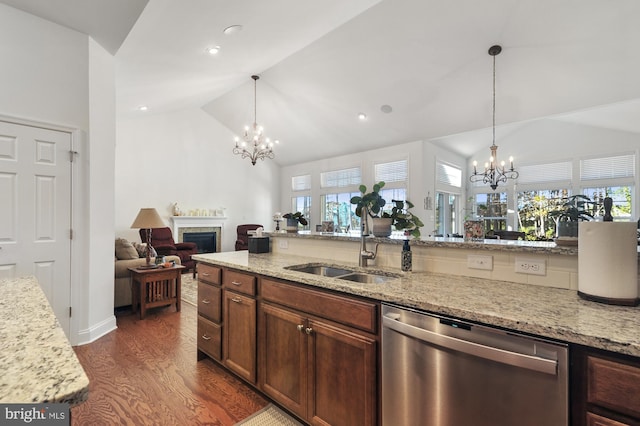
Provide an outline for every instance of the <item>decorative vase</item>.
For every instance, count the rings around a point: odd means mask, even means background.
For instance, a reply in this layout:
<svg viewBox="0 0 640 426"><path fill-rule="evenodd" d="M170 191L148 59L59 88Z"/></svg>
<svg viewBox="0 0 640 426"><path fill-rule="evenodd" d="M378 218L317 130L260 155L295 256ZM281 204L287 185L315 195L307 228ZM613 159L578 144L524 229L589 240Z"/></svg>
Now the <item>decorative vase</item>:
<svg viewBox="0 0 640 426"><path fill-rule="evenodd" d="M371 218L371 231L375 237L387 237L391 235L392 218Z"/></svg>
<svg viewBox="0 0 640 426"><path fill-rule="evenodd" d="M295 219L286 218L286 223L286 228L285 228L288 233L297 233L298 231L298 221Z"/></svg>

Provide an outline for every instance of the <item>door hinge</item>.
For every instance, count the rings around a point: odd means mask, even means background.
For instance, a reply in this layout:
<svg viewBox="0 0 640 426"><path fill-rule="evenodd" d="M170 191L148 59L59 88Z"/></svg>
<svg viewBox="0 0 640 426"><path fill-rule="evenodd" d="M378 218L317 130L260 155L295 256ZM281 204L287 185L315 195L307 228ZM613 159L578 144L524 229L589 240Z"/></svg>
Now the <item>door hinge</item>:
<svg viewBox="0 0 640 426"><path fill-rule="evenodd" d="M74 236L74 232L73 229L70 229L69 232L69 238L72 240Z"/></svg>
<svg viewBox="0 0 640 426"><path fill-rule="evenodd" d="M78 155L78 152L76 151L70 150L69 152L70 162L73 163L76 155Z"/></svg>
<svg viewBox="0 0 640 426"><path fill-rule="evenodd" d="M72 315L72 308L70 305L69 310L69 317L73 316Z"/></svg>

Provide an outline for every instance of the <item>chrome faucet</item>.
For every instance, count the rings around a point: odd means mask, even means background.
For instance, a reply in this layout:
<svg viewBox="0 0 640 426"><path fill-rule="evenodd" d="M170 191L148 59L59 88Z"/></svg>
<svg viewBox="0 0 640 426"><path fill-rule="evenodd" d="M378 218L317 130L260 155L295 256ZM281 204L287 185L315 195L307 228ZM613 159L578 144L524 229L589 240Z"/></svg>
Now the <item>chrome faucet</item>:
<svg viewBox="0 0 640 426"><path fill-rule="evenodd" d="M378 246L377 242L373 252L367 250L366 243L366 238L369 234L369 231L367 222L368 214L368 210L363 206L361 214L361 236L360 240L359 263L359 267L367 267L367 260L373 260L376 258Z"/></svg>

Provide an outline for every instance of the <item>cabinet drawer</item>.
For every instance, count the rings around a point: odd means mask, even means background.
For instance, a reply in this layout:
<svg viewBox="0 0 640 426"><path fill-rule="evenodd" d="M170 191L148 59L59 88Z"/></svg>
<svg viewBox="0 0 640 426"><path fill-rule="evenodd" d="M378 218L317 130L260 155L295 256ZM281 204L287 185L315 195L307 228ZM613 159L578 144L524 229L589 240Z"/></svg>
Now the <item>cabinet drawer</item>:
<svg viewBox="0 0 640 426"><path fill-rule="evenodd" d="M588 356L587 362L588 368L587 397L587 401L636 418L640 418L640 368L591 356Z"/></svg>
<svg viewBox="0 0 640 426"><path fill-rule="evenodd" d="M586 426L628 426L628 424L619 422L611 419L600 416L590 412L588 412L586 418L587 422Z"/></svg>
<svg viewBox="0 0 640 426"><path fill-rule="evenodd" d="M197 329L198 335L197 345L198 349L219 361L221 360L221 354L222 330L220 326L204 318L199 316L198 319Z"/></svg>
<svg viewBox="0 0 640 426"><path fill-rule="evenodd" d="M266 279L261 279L261 294L263 298L295 309L373 333L377 332L378 307L376 303L363 301L320 291L304 288L289 284Z"/></svg>
<svg viewBox="0 0 640 426"><path fill-rule="evenodd" d="M223 277L223 283L225 287L234 291L239 292L250 295L255 295L255 284L256 278L252 275L238 272L230 270L224 270Z"/></svg>
<svg viewBox="0 0 640 426"><path fill-rule="evenodd" d="M221 283L221 268L202 263L198 263L197 267L198 277L200 281L208 282L208 283L220 285Z"/></svg>
<svg viewBox="0 0 640 426"><path fill-rule="evenodd" d="M221 295L222 291L220 287L215 286L199 281L198 284L198 314L207 318L215 322L220 323L221 319L221 305L222 307Z"/></svg>

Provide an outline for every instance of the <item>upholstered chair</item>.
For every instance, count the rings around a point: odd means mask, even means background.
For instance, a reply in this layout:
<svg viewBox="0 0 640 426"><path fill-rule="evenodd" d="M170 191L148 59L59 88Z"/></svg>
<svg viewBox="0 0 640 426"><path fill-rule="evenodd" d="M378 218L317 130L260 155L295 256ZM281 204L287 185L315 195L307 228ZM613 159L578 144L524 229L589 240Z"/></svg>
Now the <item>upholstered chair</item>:
<svg viewBox="0 0 640 426"><path fill-rule="evenodd" d="M237 251L244 250L248 250L248 240L249 236L248 231L254 231L258 228L263 226L262 225L256 224L243 224L237 226L237 239L235 245L235 250Z"/></svg>
<svg viewBox="0 0 640 426"><path fill-rule="evenodd" d="M191 256L198 253L197 246L195 243L190 242L176 243L173 238L171 230L168 226L163 228L153 228L151 234L151 245L155 250L159 256L168 256L172 255L177 256L181 259L181 264L188 270L192 270L195 278L195 261L191 259ZM146 242L147 235L147 229L140 229L139 232L142 242Z"/></svg>

